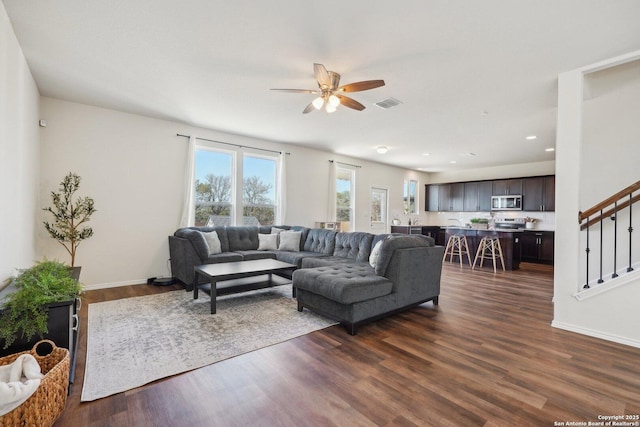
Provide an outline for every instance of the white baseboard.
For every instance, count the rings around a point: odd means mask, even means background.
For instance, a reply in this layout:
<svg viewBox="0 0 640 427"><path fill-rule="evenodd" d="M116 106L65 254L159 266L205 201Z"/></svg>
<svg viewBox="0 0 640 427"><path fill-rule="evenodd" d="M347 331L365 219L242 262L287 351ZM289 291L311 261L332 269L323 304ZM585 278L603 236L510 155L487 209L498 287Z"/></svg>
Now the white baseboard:
<svg viewBox="0 0 640 427"><path fill-rule="evenodd" d="M93 290L111 288L132 285L138 285L147 283L147 279L138 279L134 280L119 282L104 283L100 284L84 285L84 290Z"/></svg>
<svg viewBox="0 0 640 427"><path fill-rule="evenodd" d="M640 341L612 334L605 333L598 331L573 325L560 322L552 321L551 326L556 328L565 330L609 341L638 348L640 348Z"/></svg>

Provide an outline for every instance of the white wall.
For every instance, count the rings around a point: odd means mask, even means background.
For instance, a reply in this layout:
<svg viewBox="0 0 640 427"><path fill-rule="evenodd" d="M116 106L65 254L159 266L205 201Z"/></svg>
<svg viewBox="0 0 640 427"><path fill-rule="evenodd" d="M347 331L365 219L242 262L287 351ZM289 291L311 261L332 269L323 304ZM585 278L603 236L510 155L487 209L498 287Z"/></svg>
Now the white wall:
<svg viewBox="0 0 640 427"><path fill-rule="evenodd" d="M31 266L36 257L35 229L36 225L39 170L38 123L38 111L39 93L9 21L4 5L0 1L0 198L2 205L0 214L0 283L13 274L15 268L25 268Z"/></svg>
<svg viewBox="0 0 640 427"><path fill-rule="evenodd" d="M71 171L80 175L82 179L79 195L94 197L97 211L89 224L94 230L94 236L80 244L76 262L83 267L81 279L88 287L141 283L149 277L168 275L167 262L169 256L167 237L175 231L180 219L183 188L183 173L188 139L175 136L178 133L243 145L289 152L287 178L287 223L313 227L316 221L326 221L328 194L329 160L340 161L361 166L356 173L356 231L369 231L369 189L373 184L389 188L390 209L401 209L404 179L418 179L421 189L427 180L426 174L296 146L249 138L50 98L41 97L41 114L49 123L42 133L42 183L41 196L45 205L49 204L48 193L56 189L64 176ZM63 249L40 228L38 234L40 254L66 260L67 256Z"/></svg>
<svg viewBox="0 0 640 427"><path fill-rule="evenodd" d="M556 146L556 255L554 283L554 315L553 326L610 340L640 347L640 331L637 327L640 321L640 313L637 309L637 302L640 298L640 279L631 280L628 284L579 302L574 295L581 285L581 276L583 250L580 246L580 235L577 219L578 212L638 180L637 168L632 161L638 159L638 139L640 135L636 119L639 111L637 97L627 98L626 91L632 89L628 87L583 102L584 74L640 58L640 51L559 75L558 124ZM610 157L609 150L616 155ZM626 86L623 80L619 85Z"/></svg>

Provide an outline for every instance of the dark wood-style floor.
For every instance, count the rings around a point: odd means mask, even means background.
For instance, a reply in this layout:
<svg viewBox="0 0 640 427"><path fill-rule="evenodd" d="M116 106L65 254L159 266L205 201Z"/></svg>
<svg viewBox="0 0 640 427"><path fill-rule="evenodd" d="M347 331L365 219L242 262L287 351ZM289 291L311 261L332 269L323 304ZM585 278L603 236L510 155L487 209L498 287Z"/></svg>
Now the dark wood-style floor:
<svg viewBox="0 0 640 427"><path fill-rule="evenodd" d="M86 308L81 311L82 325L76 375L66 409L55 426L350 426L553 426L554 422L597 421L599 415L640 414L640 350L552 328L552 267L523 263L521 270L510 272L474 271L445 263L439 307L435 308L431 303L362 327L357 336L349 336L342 327L336 326L94 402L80 403L86 345ZM172 290L178 288L141 285L85 292L84 304Z"/></svg>

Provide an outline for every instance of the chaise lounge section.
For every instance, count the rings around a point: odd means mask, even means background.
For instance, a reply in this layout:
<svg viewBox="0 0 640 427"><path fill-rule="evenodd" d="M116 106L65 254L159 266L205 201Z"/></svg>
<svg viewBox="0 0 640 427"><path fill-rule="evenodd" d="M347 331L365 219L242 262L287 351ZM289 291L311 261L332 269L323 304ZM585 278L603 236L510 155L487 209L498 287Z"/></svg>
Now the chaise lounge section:
<svg viewBox="0 0 640 427"><path fill-rule="evenodd" d="M306 308L340 322L351 335L355 335L360 325L429 301L437 306L440 289L440 281L444 248L440 246L434 246L433 239L423 236L389 236L381 239L379 256L373 266L368 263L340 263L313 268L304 268L293 272L293 285L296 292L299 312Z"/></svg>

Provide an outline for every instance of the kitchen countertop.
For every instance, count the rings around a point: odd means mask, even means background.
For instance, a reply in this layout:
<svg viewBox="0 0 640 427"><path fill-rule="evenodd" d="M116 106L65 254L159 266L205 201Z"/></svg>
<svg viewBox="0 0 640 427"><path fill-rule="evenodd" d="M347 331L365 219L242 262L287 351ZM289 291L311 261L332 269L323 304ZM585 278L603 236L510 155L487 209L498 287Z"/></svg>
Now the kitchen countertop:
<svg viewBox="0 0 640 427"><path fill-rule="evenodd" d="M518 233L526 231L535 232L553 232L556 230L538 229L537 228L531 229L521 228L517 229L503 228L497 228L493 230L487 229L477 229L468 227L446 226L440 226L441 229L446 230L464 230L487 231L491 231L511 233Z"/></svg>

